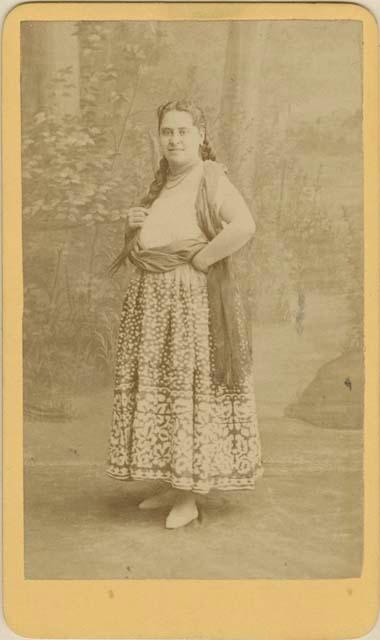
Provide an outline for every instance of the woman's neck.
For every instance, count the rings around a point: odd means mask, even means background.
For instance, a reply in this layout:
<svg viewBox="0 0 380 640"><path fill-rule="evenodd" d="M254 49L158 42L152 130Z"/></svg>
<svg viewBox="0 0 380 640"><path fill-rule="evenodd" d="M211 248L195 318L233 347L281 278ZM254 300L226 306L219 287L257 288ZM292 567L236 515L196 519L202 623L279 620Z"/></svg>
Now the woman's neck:
<svg viewBox="0 0 380 640"><path fill-rule="evenodd" d="M185 164L177 165L171 165L169 161L169 176L172 177L178 177L186 173L196 166L201 162L203 158L199 157L194 160L192 160Z"/></svg>

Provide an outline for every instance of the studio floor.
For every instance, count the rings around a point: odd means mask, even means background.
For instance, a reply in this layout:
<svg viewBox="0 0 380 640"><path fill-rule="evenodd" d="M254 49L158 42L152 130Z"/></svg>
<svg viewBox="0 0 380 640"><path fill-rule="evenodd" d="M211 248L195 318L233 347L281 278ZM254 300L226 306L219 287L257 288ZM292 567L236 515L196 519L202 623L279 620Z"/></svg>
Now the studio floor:
<svg viewBox="0 0 380 640"><path fill-rule="evenodd" d="M284 417L284 409L314 377L319 367L339 354L339 337L343 337L347 311L334 300L308 300L304 334L298 336L293 326L271 325L256 328L256 384L259 426L262 441L264 472L253 491L229 492L214 491L201 499L202 520L178 530L166 530L165 525L166 509L146 512L138 509L137 503L152 491L152 482L125 482L109 478L104 472L112 403L112 389L77 398L75 419L66 423L24 421L24 474L25 576L30 579L141 579L155 578L232 579L253 578L276 579L315 579L355 577L361 574L363 530L362 429L323 428L302 420Z"/></svg>
<svg viewBox="0 0 380 640"><path fill-rule="evenodd" d="M167 509L146 512L138 509L137 504L155 485L149 482L125 482L107 478L103 465L80 464L28 465L25 470L25 577L31 579L106 579L161 578L228 579L257 578L316 579L360 576L362 556L361 470L357 462L361 446L359 432L325 431L302 422L283 419L264 419L262 423L265 471L253 491L228 493L215 491L200 499L202 519L178 530L167 530L164 525Z"/></svg>

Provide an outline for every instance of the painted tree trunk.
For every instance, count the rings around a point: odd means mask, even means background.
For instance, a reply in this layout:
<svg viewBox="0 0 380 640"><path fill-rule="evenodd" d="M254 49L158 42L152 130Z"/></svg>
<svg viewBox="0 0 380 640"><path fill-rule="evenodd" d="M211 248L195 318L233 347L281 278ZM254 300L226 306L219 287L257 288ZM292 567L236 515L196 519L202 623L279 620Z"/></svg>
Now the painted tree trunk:
<svg viewBox="0 0 380 640"><path fill-rule="evenodd" d="M255 144L257 131L260 124L260 103L262 67L265 51L265 45L269 27L268 22L262 21L244 23L235 21L230 23L226 53L219 137L219 143L233 179L238 184L247 200L251 201L252 183L254 179L256 157L255 150Z"/></svg>

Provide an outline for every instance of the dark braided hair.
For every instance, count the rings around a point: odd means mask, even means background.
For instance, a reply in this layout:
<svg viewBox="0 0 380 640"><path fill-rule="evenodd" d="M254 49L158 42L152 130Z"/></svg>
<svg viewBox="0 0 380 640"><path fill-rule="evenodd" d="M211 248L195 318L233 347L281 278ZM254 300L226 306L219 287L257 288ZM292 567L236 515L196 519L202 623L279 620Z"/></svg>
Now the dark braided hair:
<svg viewBox="0 0 380 640"><path fill-rule="evenodd" d="M203 110L190 100L179 100L175 101L170 101L158 107L157 111L158 123L158 132L160 130L164 115L170 111L184 111L188 113L192 116L193 124L200 130L205 130L204 143L200 145L200 154L203 161L207 160L216 161L216 156L207 137L206 119ZM163 156L160 161L158 169L146 195L141 200L139 205L146 208L150 207L159 195L166 182L169 168L168 160ZM130 240L125 233L125 241L123 250L112 263L107 271L112 275L125 263L128 253Z"/></svg>
<svg viewBox="0 0 380 640"><path fill-rule="evenodd" d="M156 171L154 179L149 188L148 193L144 196L140 202L140 206L146 207L150 207L155 200L159 195L162 189L166 182L169 167L167 159L163 156L160 161L158 170Z"/></svg>

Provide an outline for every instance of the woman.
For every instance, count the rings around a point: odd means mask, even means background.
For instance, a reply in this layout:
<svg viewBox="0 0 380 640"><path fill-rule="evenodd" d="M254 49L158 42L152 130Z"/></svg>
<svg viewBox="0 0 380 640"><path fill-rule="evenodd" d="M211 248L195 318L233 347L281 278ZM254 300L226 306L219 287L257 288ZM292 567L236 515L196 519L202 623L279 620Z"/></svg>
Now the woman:
<svg viewBox="0 0 380 640"><path fill-rule="evenodd" d="M205 118L200 108L187 101L173 101L158 108L158 130L162 159L154 180L140 206L131 208L127 213L124 249L110 267L112 274L128 259L135 267L123 304L116 361L113 413L106 474L117 479L152 479L165 482L165 487L139 504L142 509L172 507L166 519L166 528L178 528L199 517L196 495L206 494L213 488L224 490L252 489L258 476L263 473L253 385L249 325L245 319L230 256L254 236L255 224L243 198L229 180L224 167L216 161L207 138Z"/></svg>

